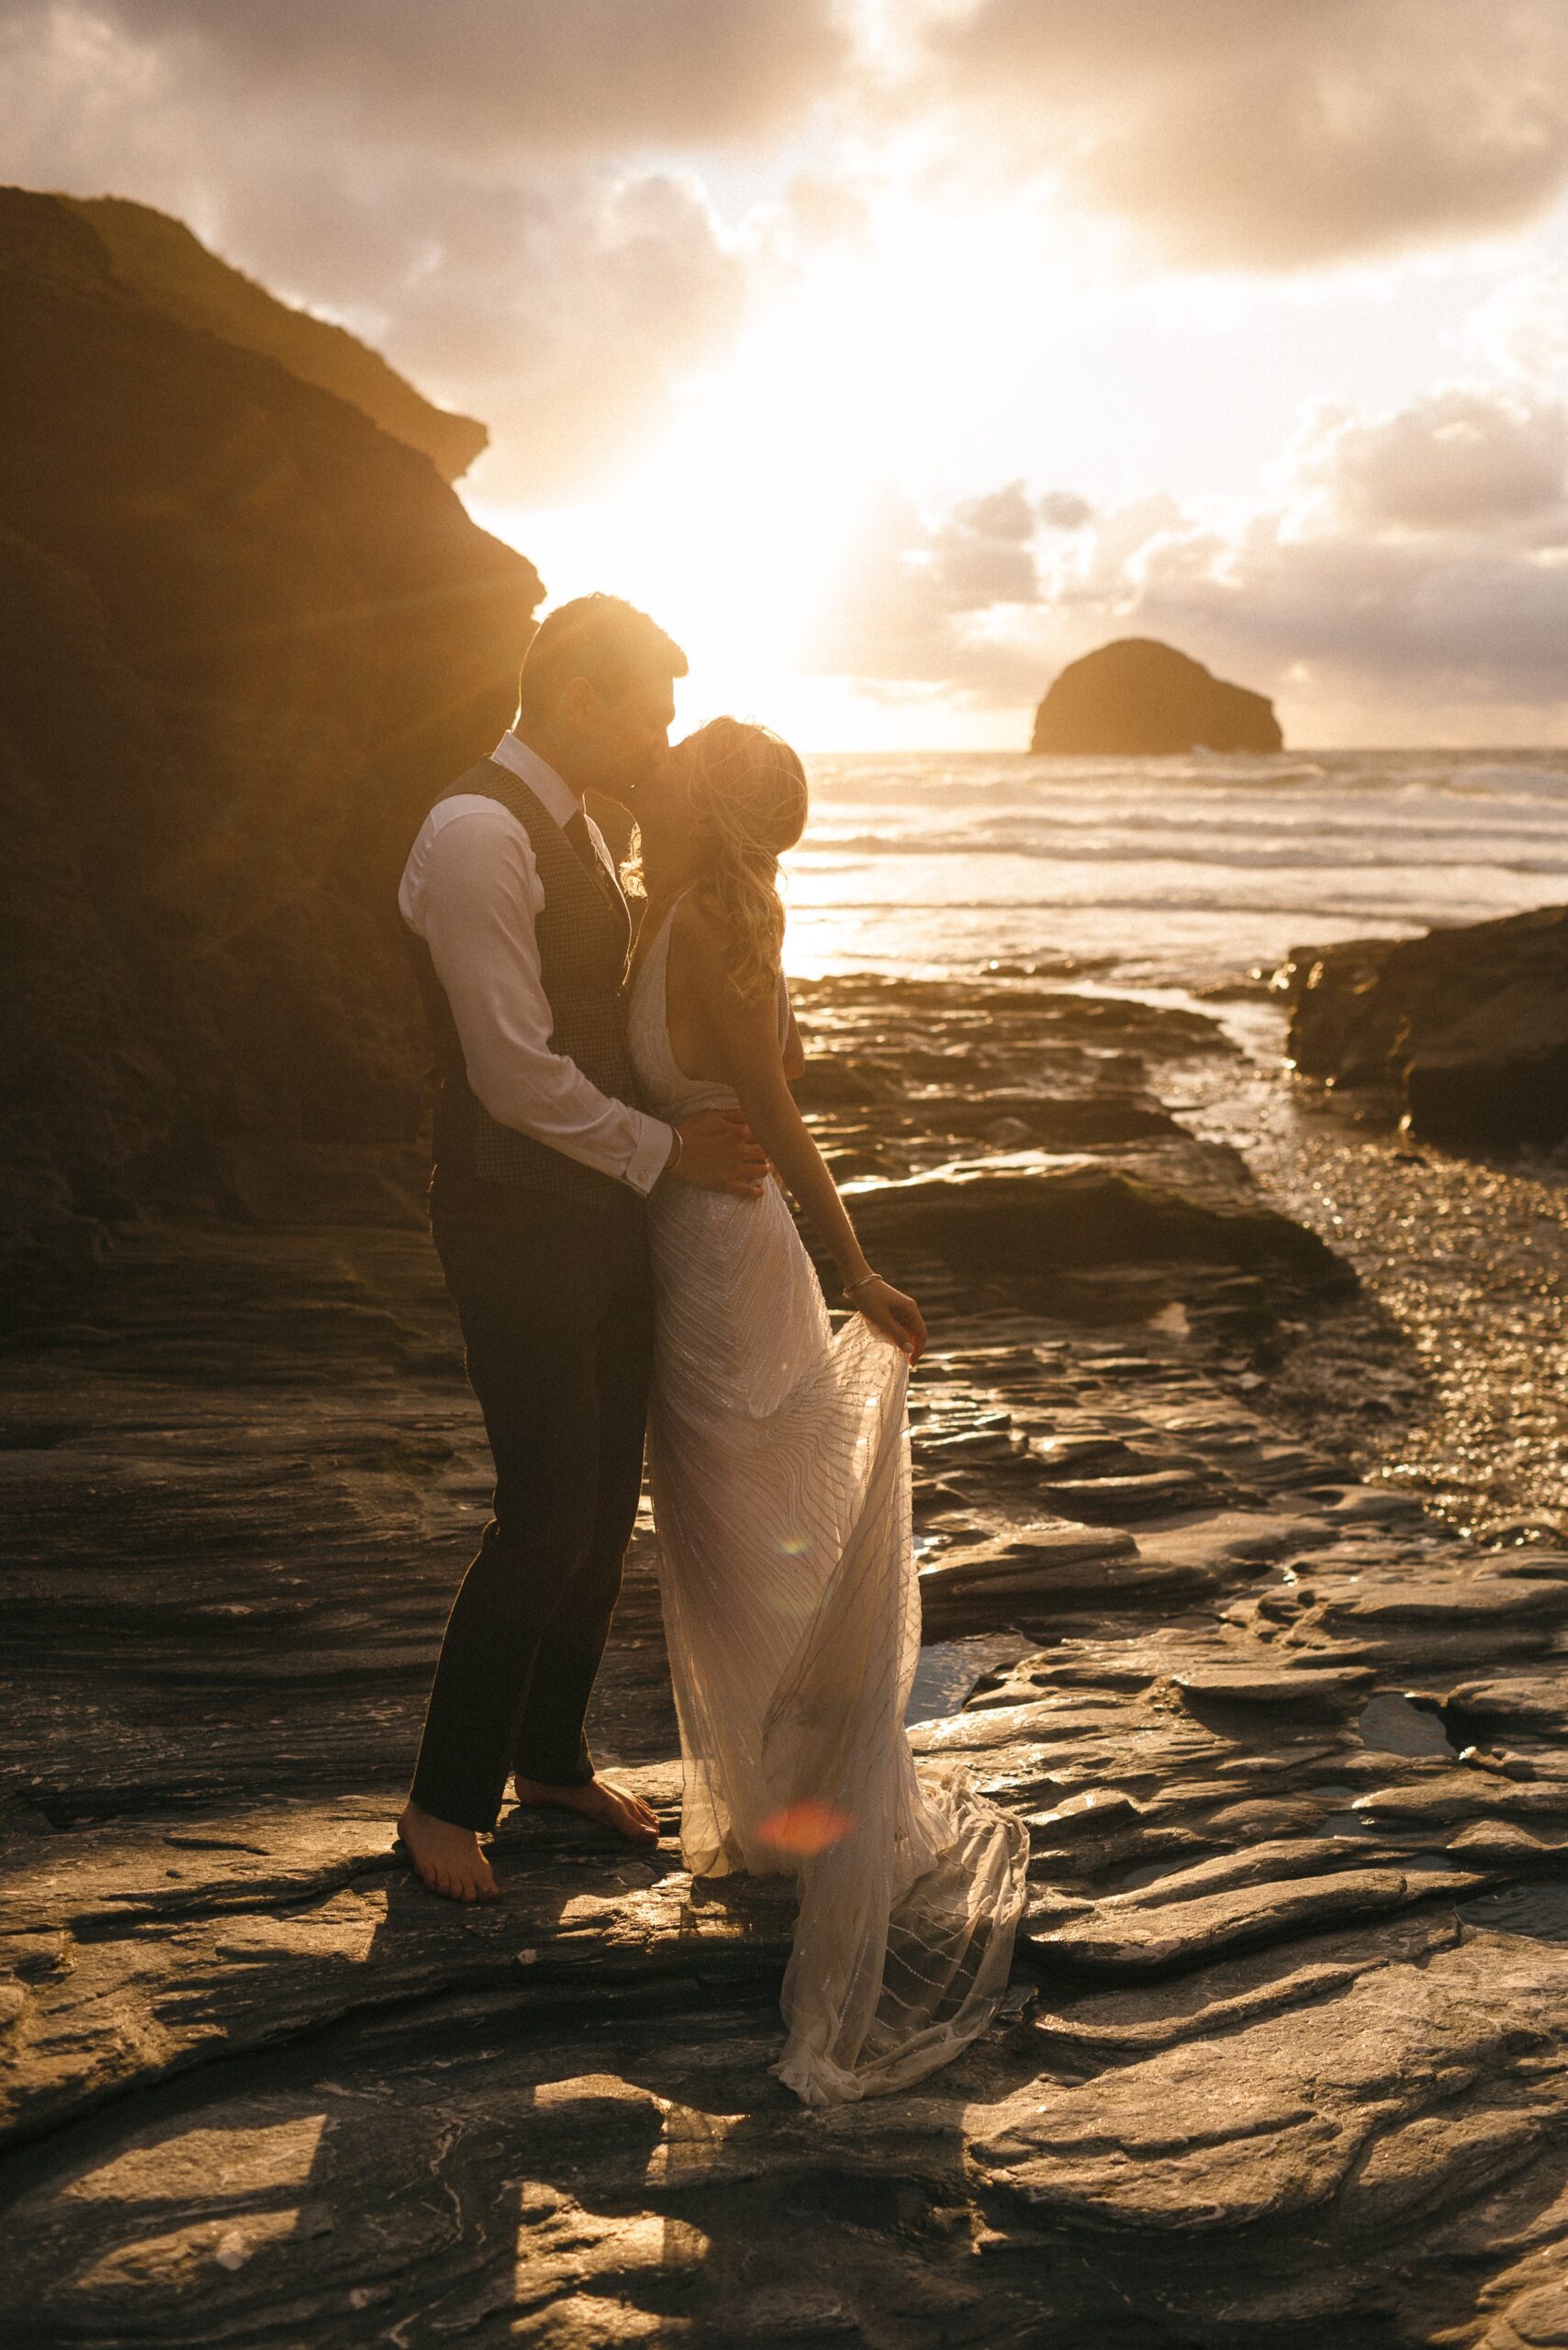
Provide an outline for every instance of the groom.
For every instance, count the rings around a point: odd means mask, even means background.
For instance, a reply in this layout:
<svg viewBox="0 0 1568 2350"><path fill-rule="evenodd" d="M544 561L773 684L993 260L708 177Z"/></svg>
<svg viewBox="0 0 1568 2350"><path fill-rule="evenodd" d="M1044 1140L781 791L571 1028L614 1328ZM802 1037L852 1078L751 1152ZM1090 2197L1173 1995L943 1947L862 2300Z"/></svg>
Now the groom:
<svg viewBox="0 0 1568 2350"><path fill-rule="evenodd" d="M622 994L631 923L604 843L582 807L588 789L633 808L637 785L665 753L685 655L645 614L598 594L563 605L542 622L522 660L517 720L494 751L437 797L414 843L398 890L440 1067L431 1221L495 1461L494 1513L450 1613L399 1839L430 1888L462 1902L498 1897L479 1837L494 1826L510 1769L520 1802L566 1806L634 1839L657 1834L649 1807L598 1778L582 1729L638 1505L651 1349L651 1299L643 1201L661 1180L756 1197L767 1168L763 1154L738 1116L708 1113L675 1129L635 1109Z"/></svg>

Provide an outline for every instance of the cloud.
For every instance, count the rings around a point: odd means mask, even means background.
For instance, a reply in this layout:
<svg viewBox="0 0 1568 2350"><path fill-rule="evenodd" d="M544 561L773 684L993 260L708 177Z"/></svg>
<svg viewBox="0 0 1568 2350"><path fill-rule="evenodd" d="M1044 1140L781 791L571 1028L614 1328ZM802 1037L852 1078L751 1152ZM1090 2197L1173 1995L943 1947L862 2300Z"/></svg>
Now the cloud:
<svg viewBox="0 0 1568 2350"><path fill-rule="evenodd" d="M1555 383L1568 386L1568 272L1550 264L1531 267L1505 280L1473 310L1465 323L1464 337L1481 366L1494 377L1513 378L1529 384Z"/></svg>
<svg viewBox="0 0 1568 2350"><path fill-rule="evenodd" d="M314 282L319 295L424 387L482 416L493 440L475 483L494 502L541 503L595 484L657 413L685 373L724 346L750 313L755 293L743 262L725 241L699 182L687 173L659 173L617 180L581 174L521 185L454 185L435 171L339 200L345 236ZM273 285L299 289L296 257L318 192L309 182L254 193L229 219L254 264Z"/></svg>
<svg viewBox="0 0 1568 2350"><path fill-rule="evenodd" d="M676 384L722 351L747 320L762 277L724 233L684 151L779 139L800 125L846 54L832 0L269 0L253 6L199 0L8 0L0 15L0 174L84 194L126 194L177 213L219 252L287 297L326 309L373 341L432 396L482 415L493 438L476 486L498 503L582 495L657 420Z"/></svg>
<svg viewBox="0 0 1568 2350"><path fill-rule="evenodd" d="M1111 582L1111 600L1152 632L1170 630L1222 638L1237 660L1264 669L1276 688L1282 679L1407 696L1414 686L1433 699L1562 699L1562 630L1568 619L1568 575L1502 549L1434 551L1327 532L1302 540L1284 534L1272 516L1262 518L1238 542L1195 532L1150 548L1136 576Z"/></svg>
<svg viewBox="0 0 1568 2350"><path fill-rule="evenodd" d="M1041 506L1016 482L966 501L935 520L924 517L909 500L889 492L873 505L846 576L819 632L812 655L826 673L853 675L864 686L931 684L1006 699L1029 689L1014 644L1016 615L1038 605L1042 587L1035 552ZM1032 676L1038 655L1025 651Z"/></svg>
<svg viewBox="0 0 1568 2350"><path fill-rule="evenodd" d="M1559 402L1473 388L1450 386L1379 420L1366 421L1337 410L1322 410L1304 435L1295 461L1306 489L1327 504L1336 525L1362 536L1523 532L1528 543L1538 545L1568 542L1565 471L1568 467L1568 417Z"/></svg>
<svg viewBox="0 0 1568 2350"><path fill-rule="evenodd" d="M161 204L280 292L342 317L433 395L484 416L495 437L474 487L492 505L595 498L695 375L721 361L775 295L804 285L819 262L868 285L883 230L945 221L962 238L968 196L1068 207L1079 254L1133 241L1172 264L1283 273L1506 231L1538 215L1568 187L1568 6L1563 0L0 0L0 174ZM1297 733L1420 709L1469 711L1477 733L1494 711L1558 710L1568 551L1568 281L1540 267L1497 289L1469 324L1473 375L1374 417L1319 404L1247 508L1182 508L1168 498L1099 510L1072 488L1002 481L935 513L890 494L869 507L852 573L818 634L816 666L884 690L1026 704L1063 660L1114 633L1159 632L1282 699ZM885 48L855 39L869 24L898 29Z"/></svg>
<svg viewBox="0 0 1568 2350"><path fill-rule="evenodd" d="M95 60L100 70L113 59L153 97L176 87L192 97L276 121L298 151L327 125L358 145L407 147L486 166L544 151L598 154L752 141L796 122L841 68L848 49L831 0L7 0L6 42Z"/></svg>
<svg viewBox="0 0 1568 2350"><path fill-rule="evenodd" d="M1094 509L1088 500L1073 493L1058 491L1045 494L1037 502L1037 510L1041 522L1050 529L1066 532L1077 531L1092 519Z"/></svg>
<svg viewBox="0 0 1568 2350"><path fill-rule="evenodd" d="M1156 635L1280 701L1290 737L1303 741L1555 740L1568 724L1568 405L1552 374L1445 386L1378 418L1323 407L1310 412L1274 470L1267 501L1218 517L1160 497L1088 518L1068 537L1048 529L1062 493L1032 499L1020 484L973 500L934 520L886 502L867 538L829 648L880 692L902 679L913 693L1026 707L1065 662L1117 635ZM1019 593L1025 562L1034 586Z"/></svg>
<svg viewBox="0 0 1568 2350"><path fill-rule="evenodd" d="M1043 174L1079 205L1120 218L1157 253L1182 263L1284 271L1514 229L1541 213L1568 186L1568 11L1556 0L978 0L956 17L946 6L930 26L934 84L957 95L972 133L977 114L1014 169Z"/></svg>

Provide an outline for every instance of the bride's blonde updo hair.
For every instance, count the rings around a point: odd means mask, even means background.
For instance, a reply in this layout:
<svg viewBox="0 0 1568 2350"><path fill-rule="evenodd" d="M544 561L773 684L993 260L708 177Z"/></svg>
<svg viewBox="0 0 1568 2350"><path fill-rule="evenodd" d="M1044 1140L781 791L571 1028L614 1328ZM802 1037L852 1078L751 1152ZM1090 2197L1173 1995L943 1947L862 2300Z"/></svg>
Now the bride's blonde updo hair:
<svg viewBox="0 0 1568 2350"><path fill-rule="evenodd" d="M696 732L683 746L690 759L690 798L693 813L714 845L699 880L702 895L724 915L730 934L730 978L739 995L754 999L776 985L786 919L778 888L778 859L801 839L808 816L808 787L802 764L792 747L767 728L720 716Z"/></svg>

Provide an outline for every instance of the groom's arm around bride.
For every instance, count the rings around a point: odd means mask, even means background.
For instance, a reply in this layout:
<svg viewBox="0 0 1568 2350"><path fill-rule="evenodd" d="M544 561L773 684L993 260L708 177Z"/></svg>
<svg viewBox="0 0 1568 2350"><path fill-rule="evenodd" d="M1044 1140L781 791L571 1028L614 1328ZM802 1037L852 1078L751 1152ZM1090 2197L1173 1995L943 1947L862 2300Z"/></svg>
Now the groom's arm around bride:
<svg viewBox="0 0 1568 2350"><path fill-rule="evenodd" d="M494 1824L510 1771L521 1800L562 1803L636 1838L656 1832L648 1807L599 1779L582 1731L638 1503L652 1332L643 1200L661 1179L756 1196L766 1159L741 1119L717 1112L673 1128L635 1107L622 994L632 924L609 855L582 802L594 789L634 811L637 786L665 753L684 655L648 618L610 597L588 597L546 617L522 662L518 720L493 753L438 796L411 848L399 892L440 1069L431 1220L495 1460L494 1514L454 1604L435 1675L411 1795L398 1830L421 1879L451 1898L495 1898L495 1879L477 1839Z"/></svg>

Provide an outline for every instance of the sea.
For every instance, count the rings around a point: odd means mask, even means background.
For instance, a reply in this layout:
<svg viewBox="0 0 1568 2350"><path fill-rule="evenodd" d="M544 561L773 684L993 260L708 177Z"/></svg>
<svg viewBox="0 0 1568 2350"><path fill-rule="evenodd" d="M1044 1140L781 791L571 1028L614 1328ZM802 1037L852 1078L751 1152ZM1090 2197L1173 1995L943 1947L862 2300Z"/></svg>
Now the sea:
<svg viewBox="0 0 1568 2350"><path fill-rule="evenodd" d="M1297 1334L1272 1378L1271 1409L1372 1482L1390 1482L1474 1539L1568 1544L1563 1472L1568 1460L1568 1154L1500 1162L1414 1148L1279 1081L1285 1031L1282 998L1260 986L1294 949L1356 936L1399 937L1568 901L1568 750L1294 754L1126 761L965 755L820 756L808 762L815 805L804 842L790 859L787 967L800 979L973 979L987 972L1208 1013L1238 1049L1183 1068L1171 1106L1199 1138L1238 1149L1275 1205L1318 1231L1361 1275L1359 1300ZM954 1668L932 1650L917 1703L928 1713L951 1701L928 1677ZM809 1051L825 1008L803 995Z"/></svg>
<svg viewBox="0 0 1568 2350"><path fill-rule="evenodd" d="M1568 901L1568 750L1392 751L1121 760L962 754L845 755L809 759L813 811L804 843L789 859L789 968L802 979L860 971L935 977L1000 967L1064 972L1158 991L1212 988L1275 968L1294 947L1355 936L1399 936Z"/></svg>

